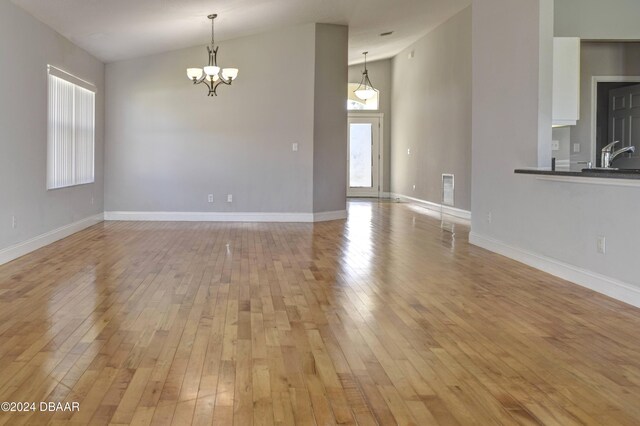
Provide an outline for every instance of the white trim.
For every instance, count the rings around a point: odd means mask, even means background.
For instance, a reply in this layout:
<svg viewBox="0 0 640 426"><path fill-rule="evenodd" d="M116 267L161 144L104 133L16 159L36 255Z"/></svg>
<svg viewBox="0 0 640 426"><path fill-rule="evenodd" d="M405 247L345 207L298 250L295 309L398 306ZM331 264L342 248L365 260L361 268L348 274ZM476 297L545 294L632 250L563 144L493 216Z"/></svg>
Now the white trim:
<svg viewBox="0 0 640 426"><path fill-rule="evenodd" d="M586 177L574 176L548 175L535 175L537 180L550 181L555 181L569 183L613 186L640 187L640 179L609 178Z"/></svg>
<svg viewBox="0 0 640 426"><path fill-rule="evenodd" d="M603 83L610 82L640 82L640 76L592 76L591 99L591 160L594 166L597 164L596 142L597 122L597 84L601 82Z"/></svg>
<svg viewBox="0 0 640 426"><path fill-rule="evenodd" d="M469 236L469 242L474 245L504 256L563 279L634 306L640 307L640 288L613 278L609 277L529 251L509 245L500 241L471 232Z"/></svg>
<svg viewBox="0 0 640 426"><path fill-rule="evenodd" d="M400 200L406 202L414 203L428 209L442 213L462 219L470 221L471 219L471 212L453 207L416 198L407 196L402 194L391 193L391 198Z"/></svg>
<svg viewBox="0 0 640 426"><path fill-rule="evenodd" d="M32 252L94 225L104 220L104 215L101 213L61 227L35 237L28 240L0 250L0 265L7 263Z"/></svg>
<svg viewBox="0 0 640 426"><path fill-rule="evenodd" d="M341 210L337 211L321 212L315 213L313 215L314 222L320 222L346 219L348 215L347 210Z"/></svg>
<svg viewBox="0 0 640 426"><path fill-rule="evenodd" d="M64 80L77 86L79 86L95 94L97 90L95 84L74 75L68 72L54 66L50 64L47 65L48 74L52 75L56 77Z"/></svg>
<svg viewBox="0 0 640 426"><path fill-rule="evenodd" d="M347 214L346 210L334 212L306 213L270 213L248 212L152 212L130 211L113 211L105 212L105 220L110 221L166 221L189 222L262 222L307 223L341 219L347 218Z"/></svg>
<svg viewBox="0 0 640 426"><path fill-rule="evenodd" d="M577 120L563 120L557 119L559 120L553 120L552 123L552 128L557 128L569 126L573 126L577 125Z"/></svg>

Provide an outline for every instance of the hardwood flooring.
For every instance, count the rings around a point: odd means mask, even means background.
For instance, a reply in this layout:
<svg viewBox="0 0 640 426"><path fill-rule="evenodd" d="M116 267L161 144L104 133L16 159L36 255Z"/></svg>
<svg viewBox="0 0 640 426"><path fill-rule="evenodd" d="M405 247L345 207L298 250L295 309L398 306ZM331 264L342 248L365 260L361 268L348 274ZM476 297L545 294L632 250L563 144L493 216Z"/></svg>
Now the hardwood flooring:
<svg viewBox="0 0 640 426"><path fill-rule="evenodd" d="M454 235L420 208L395 203L351 202L349 220L314 224L182 223L105 222L0 267L0 401L31 402L79 402L80 411L0 413L0 424L115 424L236 425L343 424L380 425L557 424L640 425L640 310L467 244L468 228L456 223Z"/></svg>

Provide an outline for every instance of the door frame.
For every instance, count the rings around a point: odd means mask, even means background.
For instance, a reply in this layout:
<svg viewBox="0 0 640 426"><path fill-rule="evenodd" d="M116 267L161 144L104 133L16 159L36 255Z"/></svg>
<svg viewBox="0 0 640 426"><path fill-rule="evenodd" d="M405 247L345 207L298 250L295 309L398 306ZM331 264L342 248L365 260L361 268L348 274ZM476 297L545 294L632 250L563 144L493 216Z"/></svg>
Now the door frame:
<svg viewBox="0 0 640 426"><path fill-rule="evenodd" d="M374 118L379 120L379 144L378 149L379 161L378 168L378 193L377 198L382 198L384 193L383 191L384 187L383 182L384 184L384 113L380 112L360 111L348 111L348 123L351 118L361 119ZM350 162L347 161L347 193L350 188L349 184ZM347 140L347 160L349 159L349 140Z"/></svg>
<svg viewBox="0 0 640 426"><path fill-rule="evenodd" d="M596 151L597 145L596 141L597 125L597 104L598 106L597 87L598 83L621 82L638 82L640 85L640 76L592 76L591 93L591 161L594 167L597 163L598 154ZM570 147L570 155L573 154L573 149Z"/></svg>

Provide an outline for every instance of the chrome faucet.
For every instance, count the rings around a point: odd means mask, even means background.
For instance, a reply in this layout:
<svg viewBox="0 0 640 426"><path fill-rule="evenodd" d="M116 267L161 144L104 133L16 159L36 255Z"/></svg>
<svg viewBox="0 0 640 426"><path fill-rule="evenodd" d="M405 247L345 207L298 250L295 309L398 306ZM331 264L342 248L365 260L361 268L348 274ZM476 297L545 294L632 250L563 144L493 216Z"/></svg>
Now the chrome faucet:
<svg viewBox="0 0 640 426"><path fill-rule="evenodd" d="M625 147L614 152L614 147L621 141L614 141L603 148L601 152L601 168L611 168L611 165L615 158L625 153L635 153L635 147L633 146Z"/></svg>

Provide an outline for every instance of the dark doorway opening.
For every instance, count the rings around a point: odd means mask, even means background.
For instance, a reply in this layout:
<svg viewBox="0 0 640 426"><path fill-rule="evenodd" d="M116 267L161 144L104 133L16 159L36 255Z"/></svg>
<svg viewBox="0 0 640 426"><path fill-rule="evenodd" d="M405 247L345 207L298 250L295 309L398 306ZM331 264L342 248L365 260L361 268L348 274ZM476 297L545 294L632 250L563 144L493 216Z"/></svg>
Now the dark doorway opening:
<svg viewBox="0 0 640 426"><path fill-rule="evenodd" d="M626 146L636 146L636 154L624 154L615 160L615 167L626 168L640 168L640 81L633 82L597 82L596 128L596 166L601 167L600 153L603 147L614 141L620 141L616 148L617 150Z"/></svg>

